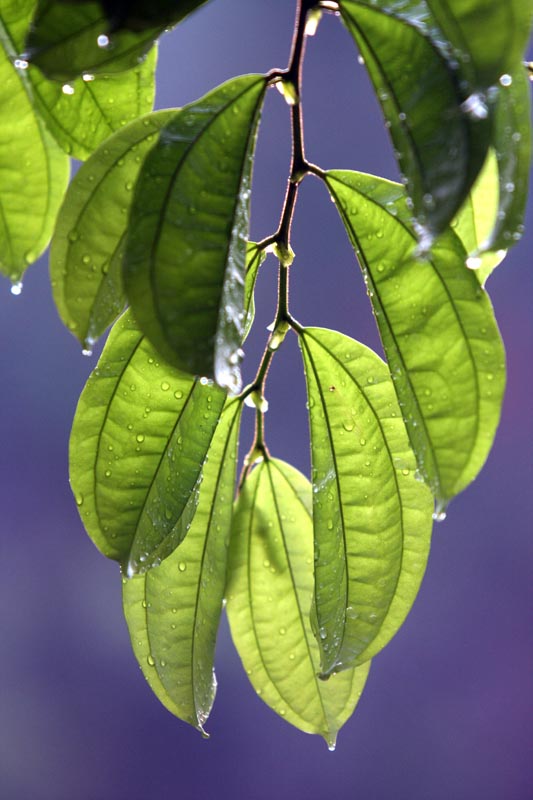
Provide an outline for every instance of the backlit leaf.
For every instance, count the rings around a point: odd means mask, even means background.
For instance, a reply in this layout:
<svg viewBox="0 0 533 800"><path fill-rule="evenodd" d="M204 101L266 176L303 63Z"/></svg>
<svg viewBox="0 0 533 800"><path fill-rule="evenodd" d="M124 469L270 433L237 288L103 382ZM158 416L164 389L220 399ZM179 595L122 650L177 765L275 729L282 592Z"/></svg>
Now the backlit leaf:
<svg viewBox="0 0 533 800"><path fill-rule="evenodd" d="M147 28L157 26L164 29L173 24L187 14L204 4L207 0L147 0L101 0L101 5L108 18L111 30L115 31L123 28L127 28L133 31L141 31ZM75 0L79 2L91 2L91 0Z"/></svg>
<svg viewBox="0 0 533 800"><path fill-rule="evenodd" d="M142 330L165 357L187 372L214 377L219 385L237 392L240 385L240 350L244 329L245 266L249 219L249 201L253 150L259 112L266 87L264 76L252 75L233 79L198 101L177 112L161 131L158 140L146 158L137 182L130 217L124 262L124 279L129 302Z"/></svg>
<svg viewBox="0 0 533 800"><path fill-rule="evenodd" d="M420 469L437 499L437 514L442 513L448 501L476 477L489 452L499 420L505 381L505 355L490 301L473 272L465 267L466 253L458 237L450 230L441 237L426 260L416 258L416 236L411 226L403 188L398 184L359 173L334 171L327 174L326 180L363 270L397 393Z"/></svg>
<svg viewBox="0 0 533 800"><path fill-rule="evenodd" d="M482 287L492 272L501 262L506 254L506 250L482 252L481 248L491 235L497 218L499 195L499 187L498 164L494 150L490 149L485 164L460 211L452 223L453 230L459 236L467 254L466 266L475 271L475 274Z"/></svg>
<svg viewBox="0 0 533 800"><path fill-rule="evenodd" d="M311 629L310 614L313 603L313 540L311 510L311 487L308 480L295 469L281 461L271 459L258 465L247 478L237 501L231 540L227 598L227 611L233 640L252 684L261 698L289 723L306 732L322 735L330 747L334 748L337 732L352 713L366 681L369 663L334 676L327 682L317 677L320 666L320 651Z"/></svg>
<svg viewBox="0 0 533 800"><path fill-rule="evenodd" d="M63 322L79 340L89 350L98 338L123 310L126 301L122 285L122 262L129 209L133 198L133 189L146 154L153 145L162 126L174 115L175 110L156 112L134 122L108 139L79 170L70 185L59 215L51 247L50 268L54 299Z"/></svg>
<svg viewBox="0 0 533 800"><path fill-rule="evenodd" d="M203 732L203 726L208 717L215 697L216 681L213 667L216 638L225 586L227 556L235 479L238 434L242 404L234 399L225 409L213 438L204 467L198 503L187 537L158 568L124 581L123 590L124 610L135 654L150 686L162 703L174 714Z"/></svg>
<svg viewBox="0 0 533 800"><path fill-rule="evenodd" d="M1 187L0 208L0 271L17 283L28 265L35 261L45 249L50 239L56 215L68 182L69 170L68 158L60 151L39 115L34 111L32 87L23 61L17 58L23 38L30 20L34 2L3 0L0 12L0 162Z"/></svg>
<svg viewBox="0 0 533 800"><path fill-rule="evenodd" d="M383 111L419 225L419 235L424 246L428 247L435 235L445 229L462 204L484 161L489 143L490 129L489 111L482 101L468 103L456 65L445 54L445 41L426 5L415 0L383 2L369 5L353 0L341 0L340 7L343 20L356 42L368 70Z"/></svg>
<svg viewBox="0 0 533 800"><path fill-rule="evenodd" d="M505 82L499 88L494 117L493 142L498 162L499 178L499 204L496 224L491 234L481 246L482 250L494 250L507 249L521 238L524 228L524 218L527 199L531 159L531 110L530 85L523 67L520 63L517 69L505 76Z"/></svg>
<svg viewBox="0 0 533 800"><path fill-rule="evenodd" d="M502 73L515 70L526 48L533 14L533 6L529 0L466 0L426 0L442 30L452 46L464 72L473 88L477 90L487 88L497 82Z"/></svg>
<svg viewBox="0 0 533 800"><path fill-rule="evenodd" d="M245 289L244 308L245 318L243 340L245 340L252 326L255 314L254 290L259 268L264 261L267 254L265 250L260 248L254 242L249 242L247 246L246 256Z"/></svg>
<svg viewBox="0 0 533 800"><path fill-rule="evenodd" d="M387 644L403 622L414 601L423 576L429 550L432 519L432 502L429 490L417 477L415 462L387 367L377 355L361 344L337 332L307 327L300 335L307 385L310 422L313 481L313 515L315 550L315 586L317 639L322 649L322 670L327 675L365 661L373 656Z"/></svg>
<svg viewBox="0 0 533 800"><path fill-rule="evenodd" d="M70 465L72 486L83 522L94 543L105 555L118 561L129 576L159 564L185 537L194 513L195 495L203 463L224 402L224 392L181 373L163 361L140 332L128 311L115 325L101 357L80 398L75 416L70 443Z"/></svg>
<svg viewBox="0 0 533 800"><path fill-rule="evenodd" d="M124 73L100 76L86 75L84 80L80 78L63 87L56 82L45 79L38 69L31 64L28 70L37 110L44 119L49 130L63 149L74 158L84 160L95 150L97 146L113 133L152 109L155 95L155 69L157 58L157 48L153 48L143 63Z"/></svg>

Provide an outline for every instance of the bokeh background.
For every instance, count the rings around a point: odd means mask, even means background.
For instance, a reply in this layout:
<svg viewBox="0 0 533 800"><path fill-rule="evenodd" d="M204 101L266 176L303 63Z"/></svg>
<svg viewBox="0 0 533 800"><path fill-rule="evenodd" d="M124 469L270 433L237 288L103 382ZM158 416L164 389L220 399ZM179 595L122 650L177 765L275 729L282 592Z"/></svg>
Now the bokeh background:
<svg viewBox="0 0 533 800"><path fill-rule="evenodd" d="M491 279L489 285L508 352L509 378L502 422L490 460L475 484L452 504L447 521L436 527L428 571L415 607L398 636L374 662L359 708L340 734L336 753L329 753L323 741L292 729L264 705L248 683L223 624L218 647L218 695L209 725L209 742L171 716L151 694L134 659L122 615L119 569L99 555L84 533L68 486L67 453L69 430L79 393L95 361L82 357L78 344L62 327L51 302L45 258L28 271L21 297L12 297L7 281L0 286L0 467L0 647L0 800L108 800L245 798L249 800L347 800L357 796L377 800L526 800L533 796L532 634L532 397L533 215L530 211L526 236ZM287 64L295 3L284 0L215 0L161 41L158 107L185 105L232 76ZM307 156L321 166L359 169L395 178L397 174L381 117L348 34L334 17L324 17L316 37L308 41L304 91ZM292 310L301 322L338 328L380 350L359 271L333 206L319 182L309 178L302 187L293 230ZM296 343L289 340L275 359L268 386L267 438L272 452L306 471L310 465L304 391ZM263 237L275 230L283 198L289 159L287 106L276 91L268 94L259 140L253 200L252 236ZM268 259L259 284L260 309L254 335L246 345L246 368L252 376L275 309L275 262ZM252 421L247 419L242 446L249 446Z"/></svg>

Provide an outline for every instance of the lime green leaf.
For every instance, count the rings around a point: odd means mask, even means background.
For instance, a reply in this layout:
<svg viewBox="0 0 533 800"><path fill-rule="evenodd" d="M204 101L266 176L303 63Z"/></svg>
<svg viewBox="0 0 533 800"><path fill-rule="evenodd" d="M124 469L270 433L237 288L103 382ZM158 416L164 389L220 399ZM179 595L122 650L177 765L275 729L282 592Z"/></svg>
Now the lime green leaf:
<svg viewBox="0 0 533 800"><path fill-rule="evenodd" d="M123 591L124 609L134 651L148 683L162 703L174 714L204 733L203 726L208 717L215 697L216 681L213 668L215 645L225 587L227 555L235 478L238 433L242 404L234 399L225 409L213 438L204 467L199 500L187 537L158 568L124 581Z"/></svg>
<svg viewBox="0 0 533 800"><path fill-rule="evenodd" d="M497 82L502 73L515 70L527 45L533 13L533 7L530 0L470 0L426 0L443 32L454 49L455 54L460 62L462 70L475 90L486 88Z"/></svg>
<svg viewBox="0 0 533 800"><path fill-rule="evenodd" d="M259 111L267 85L264 76L252 75L233 79L198 101L176 112L172 120L165 125L142 167L135 190L124 260L124 277L127 296L140 327L158 350L170 361L188 372L213 377L219 385L237 392L240 385L239 365L244 327L244 298L246 243L248 237L249 203L253 151Z"/></svg>
<svg viewBox="0 0 533 800"><path fill-rule="evenodd" d="M466 265L473 270L482 287L491 273L501 262L506 254L506 250L481 252L481 248L491 235L497 218L499 194L499 185L498 164L494 150L490 148L486 162L460 211L452 223L452 228L461 240L467 254Z"/></svg>
<svg viewBox="0 0 533 800"><path fill-rule="evenodd" d="M426 6L417 2L382 2L370 5L352 0L341 0L340 7L343 20L358 45L381 104L418 223L421 242L426 249L435 236L445 229L459 209L484 162L490 138L490 122L486 105L480 99L477 105L465 103L466 96L461 86L457 66L443 55L446 43Z"/></svg>
<svg viewBox="0 0 533 800"><path fill-rule="evenodd" d="M252 684L261 698L288 722L306 732L322 735L333 750L337 732L352 713L366 681L369 664L343 672L326 682L319 679L320 653L311 628L310 613L313 602L313 541L311 512L311 487L307 479L296 470L283 462L271 459L258 465L247 478L237 501L231 541L227 596L227 611L233 640Z"/></svg>
<svg viewBox="0 0 533 800"><path fill-rule="evenodd" d="M520 239L524 229L523 225L528 192L529 175L531 164L531 112L530 85L523 67L520 63L517 69L504 76L505 80L499 89L494 118L493 142L498 162L499 176L499 204L496 225L487 240L481 244L481 251L507 249Z"/></svg>
<svg viewBox="0 0 533 800"><path fill-rule="evenodd" d="M307 328L299 335L307 381L313 476L313 513L315 548L315 585L317 638L322 650L322 668L325 676L369 659L385 646L402 624L416 597L424 572L429 550L432 520L432 500L428 488L418 479L415 462L387 367L377 355L363 345L334 331Z"/></svg>
<svg viewBox="0 0 533 800"><path fill-rule="evenodd" d="M505 381L505 355L490 302L472 271L465 268L466 253L458 237L450 230L441 237L427 260L416 259L416 236L409 224L409 213L403 188L397 184L360 173L335 171L327 174L327 183L363 269L386 354L419 467L437 499L437 514L442 513L449 500L468 485L477 475L488 455L499 420Z"/></svg>
<svg viewBox="0 0 533 800"><path fill-rule="evenodd" d="M101 357L80 398L71 434L70 451L71 484L82 519L94 543L105 555L118 561L129 576L159 564L185 538L195 506L194 497L205 457L223 405L225 394L217 388L192 379L164 363L136 327L130 313L126 313L115 325Z"/></svg>
<svg viewBox="0 0 533 800"><path fill-rule="evenodd" d="M176 112L172 110L153 113L132 123L108 139L79 170L70 185L58 218L51 249L50 268L54 299L63 321L87 351L124 309L125 299L122 283L122 262L129 209L133 196L133 189L146 154L153 145L160 130Z"/></svg>
<svg viewBox="0 0 533 800"><path fill-rule="evenodd" d="M0 12L0 172L2 176L0 204L0 272L15 282L19 281L26 267L38 258L49 242L57 213L68 182L69 170L68 158L62 153L47 130L43 121L35 111L31 84L25 62L17 57L31 17L34 2L5 0Z"/></svg>
<svg viewBox="0 0 533 800"><path fill-rule="evenodd" d="M247 246L246 256L244 302L244 311L245 315L244 330L242 340L246 339L253 324L255 313L254 290L259 268L264 261L267 255L266 251L253 242L249 242Z"/></svg>
<svg viewBox="0 0 533 800"><path fill-rule="evenodd" d="M31 65L28 70L37 109L45 121L48 128L62 148L74 158L84 160L112 133L123 128L127 124L152 110L155 94L155 71L158 48L154 48L143 63L126 72L115 75L94 76L86 74L84 79L78 79L62 87L56 82L45 79L38 69Z"/></svg>

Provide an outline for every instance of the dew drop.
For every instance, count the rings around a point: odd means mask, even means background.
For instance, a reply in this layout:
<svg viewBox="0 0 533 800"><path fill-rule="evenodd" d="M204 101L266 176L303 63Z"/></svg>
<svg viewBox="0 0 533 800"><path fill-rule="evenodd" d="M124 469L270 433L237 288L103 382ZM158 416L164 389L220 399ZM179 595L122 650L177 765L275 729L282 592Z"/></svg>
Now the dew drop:
<svg viewBox="0 0 533 800"><path fill-rule="evenodd" d="M142 434L137 434L136 439L137 442L140 443L144 442L145 438L146 437Z"/></svg>
<svg viewBox="0 0 533 800"><path fill-rule="evenodd" d="M155 660L151 654L147 656L147 662L149 666L154 667L155 665Z"/></svg>
<svg viewBox="0 0 533 800"><path fill-rule="evenodd" d="M502 74L499 79L499 83L504 87L508 87L512 85L513 80L511 75L507 74Z"/></svg>
<svg viewBox="0 0 533 800"><path fill-rule="evenodd" d="M179 562L178 567L179 571L181 572L185 572L187 568L187 567L186 563L182 561L183 562Z"/></svg>
<svg viewBox="0 0 533 800"><path fill-rule="evenodd" d="M163 381L160 386L162 391L167 391L170 389L170 385L167 381Z"/></svg>
<svg viewBox="0 0 533 800"><path fill-rule="evenodd" d="M110 43L110 40L108 36L104 34L100 34L97 38L97 45L98 47L103 49L109 47Z"/></svg>
<svg viewBox="0 0 533 800"><path fill-rule="evenodd" d="M280 627L279 630L279 634L283 636L286 634L286 628L282 627Z"/></svg>
<svg viewBox="0 0 533 800"><path fill-rule="evenodd" d="M16 69L22 70L26 70L28 67L28 61L24 59L16 58L13 63Z"/></svg>
<svg viewBox="0 0 533 800"><path fill-rule="evenodd" d="M15 296L20 296L22 292L23 286L23 285L22 281L17 281L12 284L10 288L11 294Z"/></svg>
<svg viewBox="0 0 533 800"><path fill-rule="evenodd" d="M473 93L461 104L461 108L467 115L476 120L482 120L488 118L488 109L483 96L479 93Z"/></svg>
<svg viewBox="0 0 533 800"><path fill-rule="evenodd" d="M76 92L75 91L74 87L69 84L65 84L62 86L62 90L63 94L68 95L72 95Z"/></svg>
<svg viewBox="0 0 533 800"><path fill-rule="evenodd" d="M95 77L93 74L87 73L83 73L82 76L83 81L85 82L89 82L94 81Z"/></svg>

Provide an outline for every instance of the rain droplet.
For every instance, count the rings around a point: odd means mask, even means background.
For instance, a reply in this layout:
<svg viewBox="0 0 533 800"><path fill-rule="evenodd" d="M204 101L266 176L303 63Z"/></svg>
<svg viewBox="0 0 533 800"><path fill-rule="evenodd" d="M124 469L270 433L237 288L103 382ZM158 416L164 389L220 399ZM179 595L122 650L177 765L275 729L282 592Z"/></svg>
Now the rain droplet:
<svg viewBox="0 0 533 800"><path fill-rule="evenodd" d="M11 294L15 296L19 296L22 293L23 285L22 281L17 281L12 284L10 288Z"/></svg>
<svg viewBox="0 0 533 800"><path fill-rule="evenodd" d="M181 572L185 572L187 568L187 566L185 562L179 562L178 567L179 571Z"/></svg>
<svg viewBox="0 0 533 800"><path fill-rule="evenodd" d="M24 59L16 58L13 63L16 69L25 70L28 68L28 61Z"/></svg>
<svg viewBox="0 0 533 800"><path fill-rule="evenodd" d="M160 386L162 391L167 391L170 389L170 385L167 381L163 381Z"/></svg>
<svg viewBox="0 0 533 800"><path fill-rule="evenodd" d="M108 36L104 34L100 34L97 38L97 46L100 48L105 48L109 47L110 43L110 40Z"/></svg>
<svg viewBox="0 0 533 800"><path fill-rule="evenodd" d="M147 656L147 662L149 666L154 667L155 665L155 660L151 654Z"/></svg>
<svg viewBox="0 0 533 800"><path fill-rule="evenodd" d="M136 437L136 441L139 443L140 443L144 442L145 438L146 437L142 434L138 434Z"/></svg>
<svg viewBox="0 0 533 800"><path fill-rule="evenodd" d="M473 93L461 104L461 108L467 115L476 120L482 120L488 118L488 109L483 96L479 93Z"/></svg>
<svg viewBox="0 0 533 800"><path fill-rule="evenodd" d="M475 270L480 268L482 264L482 258L475 256L469 256L466 260L466 265L468 269Z"/></svg>
<svg viewBox="0 0 533 800"><path fill-rule="evenodd" d="M90 82L94 80L95 78L96 77L92 74L88 73L83 73L82 76L83 81L86 82Z"/></svg>
<svg viewBox="0 0 533 800"><path fill-rule="evenodd" d="M72 95L76 92L75 91L74 87L69 84L65 84L62 86L62 90L63 94L68 95Z"/></svg>
<svg viewBox="0 0 533 800"><path fill-rule="evenodd" d="M502 74L499 79L499 83L504 87L507 87L512 85L513 80L511 75L507 74Z"/></svg>

